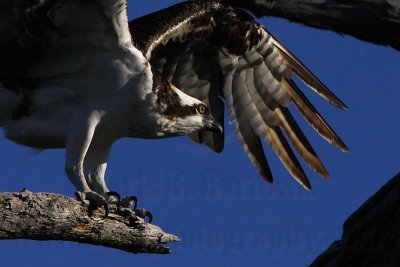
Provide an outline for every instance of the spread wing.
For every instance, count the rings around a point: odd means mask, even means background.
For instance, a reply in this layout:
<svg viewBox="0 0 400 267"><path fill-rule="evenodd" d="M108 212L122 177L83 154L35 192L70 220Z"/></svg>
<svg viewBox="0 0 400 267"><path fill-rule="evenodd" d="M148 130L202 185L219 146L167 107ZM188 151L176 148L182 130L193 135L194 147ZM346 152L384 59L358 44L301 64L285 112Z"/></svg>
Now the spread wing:
<svg viewBox="0 0 400 267"><path fill-rule="evenodd" d="M309 190L311 186L291 147L293 147L305 162L322 176L329 177L328 173L288 109L289 104L294 104L306 120L323 138L343 151L348 151L347 147L308 100L292 80L292 75L296 75L309 87L330 103L342 109L347 107L291 53L270 34L267 30L244 11L215 1L195 1L182 3L161 11L131 21L129 26L135 43L146 55L153 66L185 92L208 103L214 116L223 122L224 106L228 109L229 119L233 124L235 133L249 158L267 181L272 182L272 176L262 147L261 138L268 143L295 179ZM223 137L203 132L191 136L197 143L204 143L214 150L221 151L223 147Z"/></svg>
<svg viewBox="0 0 400 267"><path fill-rule="evenodd" d="M109 59L112 52L120 48L128 51L134 49L129 31L125 0L119 0L111 1L107 0L93 1L71 0L45 0L37 1L15 0L5 0L0 3L0 66L0 83L11 89L19 87L21 83L36 82L40 80L58 78L64 75L76 74L75 78L99 63L103 63Z"/></svg>
<svg viewBox="0 0 400 267"><path fill-rule="evenodd" d="M225 2L230 4L231 5L242 8L249 11L258 17L266 16L271 15L271 6L275 6L268 0L224 0Z"/></svg>

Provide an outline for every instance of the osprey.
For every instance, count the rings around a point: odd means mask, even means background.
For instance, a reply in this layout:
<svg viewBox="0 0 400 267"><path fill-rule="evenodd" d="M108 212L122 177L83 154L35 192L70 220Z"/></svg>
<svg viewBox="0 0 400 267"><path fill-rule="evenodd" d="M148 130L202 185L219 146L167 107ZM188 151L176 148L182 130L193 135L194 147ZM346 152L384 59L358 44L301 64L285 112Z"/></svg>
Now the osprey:
<svg viewBox="0 0 400 267"><path fill-rule="evenodd" d="M0 4L1 15L0 30L2 35L0 46L0 126L4 128L6 137L14 142L39 149L66 148L65 172L82 199L86 199L97 206L105 205L114 198L105 184L105 173L112 144L121 137L145 138L152 139L188 135L197 143L203 143L216 152L222 151L224 144L223 125L226 106L236 135L245 152L265 180L272 183L272 175L262 148L261 139L265 139L294 178L308 190L311 186L283 132L297 152L308 165L323 177L330 176L327 171L288 110L289 105L294 104L306 120L322 137L343 151L348 151L346 146L291 79L294 74L328 102L342 109L347 107L291 53L248 13L242 9L229 5L228 1L188 1L137 19L128 23L126 0L64 0L22 1L8 0Z"/></svg>

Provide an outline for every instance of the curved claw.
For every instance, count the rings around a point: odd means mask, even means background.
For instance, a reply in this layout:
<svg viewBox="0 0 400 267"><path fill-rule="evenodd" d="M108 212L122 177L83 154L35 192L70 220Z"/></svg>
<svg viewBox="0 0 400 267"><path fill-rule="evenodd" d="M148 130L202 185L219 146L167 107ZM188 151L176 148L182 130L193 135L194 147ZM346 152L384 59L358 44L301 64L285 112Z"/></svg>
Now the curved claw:
<svg viewBox="0 0 400 267"><path fill-rule="evenodd" d="M152 213L142 208L139 208L135 209L135 214L139 217L143 218L145 220L146 216L148 219L148 223L151 223L153 219L153 217Z"/></svg>
<svg viewBox="0 0 400 267"><path fill-rule="evenodd" d="M117 200L117 207L119 207L120 206L121 198L120 194L118 192L112 191L107 192L105 195L107 195L107 197L115 197Z"/></svg>
<svg viewBox="0 0 400 267"><path fill-rule="evenodd" d="M136 210L138 203L138 198L135 196L129 196L127 197L123 197L119 203L121 205L117 207L121 207L128 208L132 206L133 206L132 210Z"/></svg>
<svg viewBox="0 0 400 267"><path fill-rule="evenodd" d="M105 213L106 214L103 216L103 220L107 218L109 213L109 207L107 202L103 197L98 194L94 192L83 192L77 191L76 190L75 195L79 201L80 200L86 207L93 209L100 207L104 207ZM87 204L85 200L89 200L89 204Z"/></svg>
<svg viewBox="0 0 400 267"><path fill-rule="evenodd" d="M103 205L103 206L105 210L105 215L103 216L103 220L107 218L109 214L109 207L107 202L106 201Z"/></svg>
<svg viewBox="0 0 400 267"><path fill-rule="evenodd" d="M82 202L83 205L87 207L88 207L88 205L85 201L84 194L82 192L76 191L75 190L74 194L76 197L78 201Z"/></svg>

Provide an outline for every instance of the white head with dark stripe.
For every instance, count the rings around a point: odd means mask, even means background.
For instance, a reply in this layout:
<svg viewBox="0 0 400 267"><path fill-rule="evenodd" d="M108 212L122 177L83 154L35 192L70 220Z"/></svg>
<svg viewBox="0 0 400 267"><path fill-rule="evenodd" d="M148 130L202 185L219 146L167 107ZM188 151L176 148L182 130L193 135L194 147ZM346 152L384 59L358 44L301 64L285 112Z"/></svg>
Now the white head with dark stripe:
<svg viewBox="0 0 400 267"><path fill-rule="evenodd" d="M186 94L173 85L173 84L159 76L159 78L154 78L154 90L156 90L157 100L160 106L160 123L162 128L161 131L167 136L186 135L201 130L207 130L222 134L222 126L212 117L206 104L199 100Z"/></svg>

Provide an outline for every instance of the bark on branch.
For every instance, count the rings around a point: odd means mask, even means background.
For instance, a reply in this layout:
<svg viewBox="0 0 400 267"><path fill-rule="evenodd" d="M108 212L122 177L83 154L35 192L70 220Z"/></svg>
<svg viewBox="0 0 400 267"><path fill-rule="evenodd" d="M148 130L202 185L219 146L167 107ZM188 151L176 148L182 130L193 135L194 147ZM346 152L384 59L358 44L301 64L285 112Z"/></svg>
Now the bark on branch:
<svg viewBox="0 0 400 267"><path fill-rule="evenodd" d="M400 0L226 0L229 2L234 3L252 11L256 16L274 16L283 18L313 27L332 30L339 33L347 34L366 41L378 44L390 46L400 51Z"/></svg>
<svg viewBox="0 0 400 267"><path fill-rule="evenodd" d="M129 209L123 209L124 216L122 216L111 213L107 219L103 220L104 210L100 209L95 211L89 216L87 208L83 206L81 202L65 196L47 193L34 193L27 191L19 193L0 193L0 239L22 239L45 240L61 240L105 246L133 253L150 253L165 254L170 253L169 247L161 245L171 242L179 241L178 237L164 232L157 226L144 222L144 220L138 217Z"/></svg>
<svg viewBox="0 0 400 267"><path fill-rule="evenodd" d="M330 247L313 262L309 267L359 266L370 267L377 266L400 266L400 256L399 252L400 246L400 174L398 174L346 220L343 227L344 229L342 239L333 243Z"/></svg>

